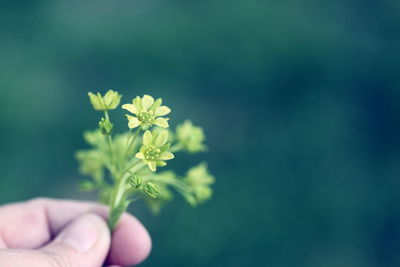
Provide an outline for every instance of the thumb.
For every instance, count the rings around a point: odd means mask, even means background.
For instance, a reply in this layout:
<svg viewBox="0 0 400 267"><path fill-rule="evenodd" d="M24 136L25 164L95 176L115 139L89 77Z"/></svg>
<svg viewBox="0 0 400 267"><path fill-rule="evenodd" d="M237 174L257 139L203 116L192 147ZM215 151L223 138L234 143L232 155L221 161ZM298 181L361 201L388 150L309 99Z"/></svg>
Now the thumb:
<svg viewBox="0 0 400 267"><path fill-rule="evenodd" d="M106 224L103 219L93 214L87 214L76 219L64 228L53 241L44 247L38 250L4 250L0 252L0 267L101 267L104 262L109 250L110 244L110 233Z"/></svg>

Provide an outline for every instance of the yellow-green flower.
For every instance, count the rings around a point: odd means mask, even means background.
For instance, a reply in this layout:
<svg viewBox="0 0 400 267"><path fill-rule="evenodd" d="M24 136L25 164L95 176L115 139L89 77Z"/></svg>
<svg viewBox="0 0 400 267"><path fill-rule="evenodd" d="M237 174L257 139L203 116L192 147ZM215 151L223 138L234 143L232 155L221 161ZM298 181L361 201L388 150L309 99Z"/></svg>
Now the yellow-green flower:
<svg viewBox="0 0 400 267"><path fill-rule="evenodd" d="M160 98L155 101L154 98L148 95L144 95L141 99L139 96L132 100L132 104L125 104L121 107L130 112L136 116L127 115L128 123L128 127L131 129L141 126L143 130L149 129L152 125L156 125L163 128L168 128L168 118L163 118L160 116L164 116L170 113L172 111L166 106L162 106L162 99Z"/></svg>
<svg viewBox="0 0 400 267"><path fill-rule="evenodd" d="M205 139L204 130L200 127L194 126L190 120L186 120L186 121L177 127L176 134L177 139L182 145L185 150L191 153L194 153L206 150L206 146L203 143Z"/></svg>
<svg viewBox="0 0 400 267"><path fill-rule="evenodd" d="M142 159L144 163L148 165L149 169L155 173L157 166L165 166L166 164L165 160L169 160L174 158L174 155L170 152L168 150L170 146L170 143L167 143L168 139L168 131L166 130L161 131L157 132L153 131L153 133L148 130L146 130L143 136L143 144L139 151L135 156L137 159Z"/></svg>
<svg viewBox="0 0 400 267"><path fill-rule="evenodd" d="M121 95L117 92L109 89L103 97L100 93L94 94L90 92L88 94L89 97L92 105L95 110L101 111L112 110L116 108L119 104L121 99Z"/></svg>
<svg viewBox="0 0 400 267"><path fill-rule="evenodd" d="M193 194L196 199L197 203L201 203L211 198L212 193L211 184L213 184L215 180L214 176L211 175L208 171L206 163L202 163L197 166L191 168L187 173L187 178L186 176L185 181L189 186ZM191 204L196 204L195 202Z"/></svg>

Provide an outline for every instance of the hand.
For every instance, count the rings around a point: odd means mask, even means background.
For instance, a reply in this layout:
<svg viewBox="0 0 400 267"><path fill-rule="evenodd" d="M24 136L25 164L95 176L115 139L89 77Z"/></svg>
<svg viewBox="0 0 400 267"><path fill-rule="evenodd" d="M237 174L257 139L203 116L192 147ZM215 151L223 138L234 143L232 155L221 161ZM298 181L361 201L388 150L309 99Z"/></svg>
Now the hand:
<svg viewBox="0 0 400 267"><path fill-rule="evenodd" d="M36 199L26 202L16 203L0 207L0 267L100 267L104 264L124 266L137 264L143 261L149 254L151 247L151 240L147 231L137 219L130 215L124 214L121 219L111 238L106 221L108 210L106 206L88 202L84 202L49 199Z"/></svg>

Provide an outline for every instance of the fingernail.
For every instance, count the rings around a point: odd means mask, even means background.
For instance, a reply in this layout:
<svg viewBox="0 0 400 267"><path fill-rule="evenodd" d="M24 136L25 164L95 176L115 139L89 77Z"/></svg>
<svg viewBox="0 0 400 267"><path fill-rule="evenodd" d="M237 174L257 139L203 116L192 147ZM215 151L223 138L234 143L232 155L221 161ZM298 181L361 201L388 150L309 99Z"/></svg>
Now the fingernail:
<svg viewBox="0 0 400 267"><path fill-rule="evenodd" d="M59 242L81 252L86 252L90 250L95 244L98 238L99 232L99 220L103 220L96 215L92 214L87 214L75 220L68 225L59 236L58 239Z"/></svg>

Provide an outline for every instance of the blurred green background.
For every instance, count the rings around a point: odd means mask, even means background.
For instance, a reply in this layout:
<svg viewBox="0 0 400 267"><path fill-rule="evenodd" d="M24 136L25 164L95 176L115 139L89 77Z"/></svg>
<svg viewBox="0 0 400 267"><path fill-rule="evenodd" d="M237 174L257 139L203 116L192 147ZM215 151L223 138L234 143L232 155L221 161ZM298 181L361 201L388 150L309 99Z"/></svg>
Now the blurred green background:
<svg viewBox="0 0 400 267"><path fill-rule="evenodd" d="M178 198L156 218L141 204L135 205L131 211L142 220L152 234L154 245L152 256L141 266L269 266L340 267L400 266L400 67L400 2L387 0L288 1L284 0L195 0L45 1L0 1L0 204L42 196L86 199L92 197L77 192L75 184L80 180L73 152L84 147L82 131L96 127L98 116L91 108L87 96L88 91L119 90L127 99L146 93L162 98L173 110L171 124L175 125L188 117L206 130L209 153L177 160L174 165L180 172L205 158L216 179L214 200L194 210Z"/></svg>

